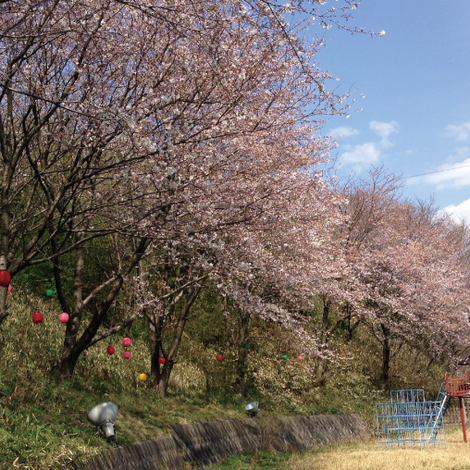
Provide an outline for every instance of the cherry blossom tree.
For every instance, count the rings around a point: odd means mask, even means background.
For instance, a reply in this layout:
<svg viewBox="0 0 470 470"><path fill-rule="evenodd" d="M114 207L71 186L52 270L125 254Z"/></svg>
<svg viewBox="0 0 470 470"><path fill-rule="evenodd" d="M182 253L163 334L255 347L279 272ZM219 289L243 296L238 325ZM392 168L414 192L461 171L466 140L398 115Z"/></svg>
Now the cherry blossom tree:
<svg viewBox="0 0 470 470"><path fill-rule="evenodd" d="M247 286L254 271L268 273L274 252L281 253L281 245L269 247L261 234L276 233L272 228L281 223L285 239L290 237L287 225L295 222L290 235L299 238L306 226L329 219L324 205L328 192L318 167L326 160L331 143L317 134L326 115L346 112L345 98L327 90L328 74L315 66L315 54L323 44L320 39L307 46L300 38L298 25L286 23L284 13L299 11L307 5L298 1L289 6L259 1L170 2L109 0L54 1L38 0L21 3L10 1L0 3L2 62L0 138L2 161L0 268L8 268L12 274L39 263L52 262L61 306L72 315L67 327L59 369L63 378L69 380L82 351L128 324L133 316L105 331L100 329L111 305L152 244L177 255L171 262L179 261L181 254L194 253L193 260L186 263L193 283L185 290L176 285L170 305L181 295L187 295L188 309L200 287L198 279L208 275L221 277L234 298ZM87 245L102 236L119 251L113 271L102 275L102 281L86 293L84 286ZM72 296L61 288L61 260L68 252L75 255L74 286ZM288 278L277 261L280 291L291 296L289 302L300 302L301 294L293 295L293 274ZM315 5L311 11L324 26L338 16L335 6L320 12ZM288 311L277 306L264 311L289 324ZM5 288L0 297L0 320L7 318ZM265 304L259 296L245 296L255 306ZM84 325L84 310L94 307L91 320ZM232 269L241 252L240 268ZM217 258L217 271L210 265ZM344 8L357 6L347 1ZM256 252L247 257L248 247Z"/></svg>
<svg viewBox="0 0 470 470"><path fill-rule="evenodd" d="M408 344L434 355L449 356L453 345L467 342L465 338L468 334L468 283L464 256L466 247L462 237L455 236L455 226L450 220L432 209L429 205L400 200L397 191L398 187L393 177L384 175L383 170L375 170L370 181L362 183L350 197L348 238L349 252L353 256L358 298L363 302L356 302L355 315L368 326L382 346L382 368L380 380L382 386L387 387L390 377L390 363L393 356L392 345Z"/></svg>
<svg viewBox="0 0 470 470"><path fill-rule="evenodd" d="M0 265L10 271L13 276L26 267L45 262L53 262L59 300L63 309L72 315L67 327L60 369L63 378L69 378L80 353L89 346L109 308L122 286L124 279L141 258L149 241L140 236L134 244L136 234L135 221L118 215L121 204L135 200L136 196L122 193L116 197L121 171L136 161L155 153L155 148L149 148L146 136L139 124L139 106L144 102L145 90L138 79L142 73L142 58L153 53L148 40L149 28L144 31L133 23L133 14L114 2L105 1L63 2L34 1L22 3L2 2L0 14L2 25L2 79L0 99L0 145L2 153L2 185ZM86 243L95 238L111 235L118 230L130 237L129 257L121 257L123 262L115 272L87 295L83 296L83 275ZM62 292L60 278L60 258L71 251L76 255L73 300ZM84 307L92 300L100 301L96 313L81 337L77 339ZM4 291L0 298L0 321L9 315L5 305L6 297ZM114 190L113 194L103 198L102 192ZM127 50L126 54L116 55L115 50Z"/></svg>
<svg viewBox="0 0 470 470"><path fill-rule="evenodd" d="M116 33L115 18L108 2L59 2L33 1L29 2L2 2L0 13L2 35L0 39L2 50L0 101L1 110L0 129L0 145L2 153L2 203L0 264L14 275L28 266L58 259L60 254L80 246L88 219L84 214L96 212L96 186L113 178L112 172L149 152L135 152L135 132L120 111L135 105L139 98L133 71L127 69L131 58L127 56L120 61L115 57L110 46L117 47L124 44L125 32ZM101 227L86 233L87 239L112 232L112 227ZM5 294L0 299L0 320L6 319ZM65 240L77 239L67 244L58 234L65 234Z"/></svg>
<svg viewBox="0 0 470 470"><path fill-rule="evenodd" d="M313 168L325 161L331 142L313 137L321 123L316 116L330 113L331 107L344 98L324 93L317 84L328 76L314 67L299 62L297 54L301 45L294 50L284 36L277 39L260 19L247 17L247 11L237 12L229 26L230 34L225 30L216 30L205 36L210 56L196 63L191 59L204 53L199 44L187 43L187 50L179 48L168 53L169 64L160 60L160 68L171 67L171 78L158 83L163 97L174 96L162 109L161 98L148 104L149 117L153 112L158 125L149 139L158 139L159 153L135 164L128 174L129 193L146 195L135 209L150 215L137 224L144 235L152 238L159 247L171 245L175 256L168 264L177 263L182 252L195 254L193 267L187 269L193 279L199 279L206 275L226 280L222 285L229 286L231 296L241 298L234 278L253 275L254 270L243 268L270 251L259 240L250 247L250 237L255 243L254 232L274 232L275 224L298 221L297 238L302 235L302 225L324 217L328 210L322 205L329 195L320 173ZM176 286L164 285L166 299L156 317L154 313L147 313L153 328L162 329L162 318L173 312L176 302L188 292ZM187 315L182 313L172 349L163 368L162 390L165 390ZM154 362L154 380L160 383L160 366ZM195 82L196 89L188 91L188 82L196 76L202 79ZM306 111L306 105L317 102L316 115ZM302 51L306 60L316 54L314 48ZM156 357L160 335L156 334L152 355ZM238 272L234 265L244 251L245 255ZM278 317L287 323L290 318L287 311ZM252 310L260 299L250 295ZM273 257L269 255L262 261L266 265ZM249 21L251 28L247 31L244 24ZM188 309L193 301L190 293ZM245 254L249 247L251 255Z"/></svg>

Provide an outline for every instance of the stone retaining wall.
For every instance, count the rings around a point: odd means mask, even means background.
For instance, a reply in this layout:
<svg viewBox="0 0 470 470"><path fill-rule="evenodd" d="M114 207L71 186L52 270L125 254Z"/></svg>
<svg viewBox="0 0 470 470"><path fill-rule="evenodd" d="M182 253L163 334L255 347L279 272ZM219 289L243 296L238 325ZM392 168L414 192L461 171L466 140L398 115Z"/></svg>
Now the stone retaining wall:
<svg viewBox="0 0 470 470"><path fill-rule="evenodd" d="M192 424L172 424L174 436L157 438L131 446L112 449L99 457L85 462L76 462L72 468L76 470L183 470L192 464L201 469L208 468L229 455L250 451L277 451L281 452L310 449L330 444L336 444L361 439L369 438L371 434L365 422L359 415L327 415L245 419L229 421L222 420Z"/></svg>

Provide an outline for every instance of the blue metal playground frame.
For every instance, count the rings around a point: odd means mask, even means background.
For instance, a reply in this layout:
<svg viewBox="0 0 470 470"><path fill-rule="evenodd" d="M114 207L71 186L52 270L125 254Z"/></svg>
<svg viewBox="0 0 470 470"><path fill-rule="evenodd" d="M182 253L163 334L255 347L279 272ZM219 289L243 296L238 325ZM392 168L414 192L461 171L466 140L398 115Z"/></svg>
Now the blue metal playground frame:
<svg viewBox="0 0 470 470"><path fill-rule="evenodd" d="M390 392L390 403L384 403L376 404L376 417L379 448L384 446L392 449L396 443L398 448L420 446L420 448L432 446L437 447L446 446L444 422L444 416L451 398L445 393L445 383L443 383L435 401L426 401L424 389L395 390Z"/></svg>

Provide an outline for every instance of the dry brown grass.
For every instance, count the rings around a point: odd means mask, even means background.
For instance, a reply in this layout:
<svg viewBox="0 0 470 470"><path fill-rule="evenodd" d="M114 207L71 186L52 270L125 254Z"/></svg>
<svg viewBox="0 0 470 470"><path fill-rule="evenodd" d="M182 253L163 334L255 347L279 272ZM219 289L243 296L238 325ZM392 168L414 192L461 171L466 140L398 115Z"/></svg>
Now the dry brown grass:
<svg viewBox="0 0 470 470"><path fill-rule="evenodd" d="M444 469L451 470L470 470L470 443L464 444L461 430L456 429L447 433L447 448L411 449L396 449L379 450L377 441L362 442L323 449L319 451L302 455L295 455L288 461L287 470L309 470L313 469L332 470L413 470L417 469L424 470Z"/></svg>

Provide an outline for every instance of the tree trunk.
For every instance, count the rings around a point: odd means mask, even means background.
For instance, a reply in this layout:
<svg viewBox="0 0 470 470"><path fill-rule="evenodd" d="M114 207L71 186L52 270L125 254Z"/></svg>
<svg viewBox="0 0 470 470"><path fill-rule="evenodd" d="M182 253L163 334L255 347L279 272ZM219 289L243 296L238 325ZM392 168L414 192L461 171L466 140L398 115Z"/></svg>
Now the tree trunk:
<svg viewBox="0 0 470 470"><path fill-rule="evenodd" d="M360 324L360 320L356 320L356 323L353 323L353 320L352 309L349 303L346 303L345 310L346 317L347 321L347 330L348 334L347 337L347 341L350 342L353 340L353 336L354 332L359 325Z"/></svg>
<svg viewBox="0 0 470 470"><path fill-rule="evenodd" d="M76 273L74 291L74 305L71 318L67 324L67 328L62 355L58 367L62 381L71 380L75 367L81 354L91 345L93 340L109 309L117 297L124 282L124 277L130 274L142 257L148 245L148 239L141 239L133 255L126 266L122 268L109 287L108 294L101 303L84 332L78 340L76 338L80 324L83 306L82 294L84 262L84 248L81 244L77 250Z"/></svg>
<svg viewBox="0 0 470 470"><path fill-rule="evenodd" d="M10 216L9 214L10 210L8 196L11 177L10 165L4 162L3 167L1 191L1 209L0 220L1 228L0 251L0 270L6 270L7 268L9 248L10 234ZM0 287L0 326L8 315L6 301L7 291L7 287Z"/></svg>
<svg viewBox="0 0 470 470"><path fill-rule="evenodd" d="M62 356L59 363L59 368L58 368L61 380L64 381L71 381L75 367L78 361L79 356L73 348L65 350L64 347L65 352Z"/></svg>
<svg viewBox="0 0 470 470"><path fill-rule="evenodd" d="M160 381L160 365L158 361L160 354L160 349L162 352L162 357L164 357L164 352L162 346L162 338L163 316L152 313L146 318L149 318L149 337L151 361L151 386L155 388L157 387Z"/></svg>
<svg viewBox="0 0 470 470"><path fill-rule="evenodd" d="M237 377L238 375L238 392L242 397L246 397L246 368L247 370L246 361L248 352L247 347L249 335L249 331L250 315L241 309L240 314L241 319L240 330L240 338L238 346Z"/></svg>
<svg viewBox="0 0 470 470"><path fill-rule="evenodd" d="M380 383L383 390L385 390L388 386L389 381L390 377L390 361L391 357L390 340L390 330L383 324L381 324L383 334L382 351L382 371L380 379Z"/></svg>
<svg viewBox="0 0 470 470"><path fill-rule="evenodd" d="M74 283L73 292L73 308L68 322L67 322L63 348L61 358L59 364L59 372L62 380L70 380L72 376L78 357L73 353L73 349L77 341L77 335L80 327L83 304L83 280L85 264L85 246L79 242L85 238L85 232L77 232L76 240L79 244L75 251L76 256L75 261Z"/></svg>
<svg viewBox="0 0 470 470"><path fill-rule="evenodd" d="M171 345L166 357L166 361L162 369L158 386L159 393L163 396L166 396L169 381L172 370L175 363L185 325L187 321L190 309L201 290L201 286L194 286L185 290L186 301L179 315L178 322L175 328Z"/></svg>
<svg viewBox="0 0 470 470"><path fill-rule="evenodd" d="M331 304L328 298L323 297L323 308L321 329L320 338L320 346L319 350L321 352L327 349L330 334L329 330L330 314L330 306ZM319 358L318 363L316 369L316 382L317 386L324 386L326 382L326 376L328 368L328 364L327 360L323 358Z"/></svg>
<svg viewBox="0 0 470 470"><path fill-rule="evenodd" d="M170 319L174 313L176 305L184 294L184 291L180 291L179 293L165 300L163 312L149 312L146 316L149 322L149 336L151 360L151 386L158 390L161 377L161 364L157 361L161 357L168 358L163 348L163 330L165 319Z"/></svg>
<svg viewBox="0 0 470 470"><path fill-rule="evenodd" d="M53 270L56 290L58 299L61 306L62 311L70 314L71 310L69 305L67 301L63 290L61 272L60 257L56 257L53 262ZM51 244L52 252L54 255L58 254L58 249L56 239L52 237ZM51 225L49 229L51 235L53 231Z"/></svg>

